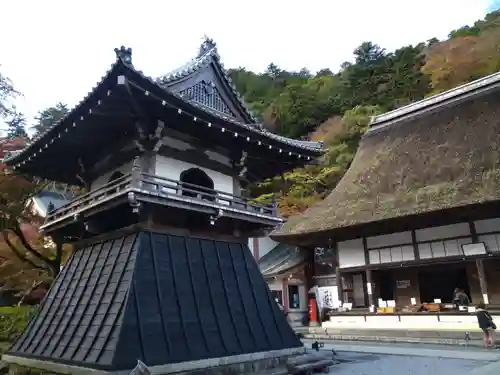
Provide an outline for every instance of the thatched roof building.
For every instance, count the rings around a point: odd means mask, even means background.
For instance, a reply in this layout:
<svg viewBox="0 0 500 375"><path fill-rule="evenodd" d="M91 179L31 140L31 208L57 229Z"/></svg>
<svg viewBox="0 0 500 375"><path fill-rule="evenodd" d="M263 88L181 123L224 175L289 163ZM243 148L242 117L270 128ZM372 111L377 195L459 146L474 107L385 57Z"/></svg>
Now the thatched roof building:
<svg viewBox="0 0 500 375"><path fill-rule="evenodd" d="M278 241L294 243L317 241L321 238L332 238L339 239L352 230L367 231L364 235L376 234L381 225L394 230L412 226L421 219L432 217L439 224L445 213L456 218L466 212L470 217L471 209L485 202L500 201L500 72L484 78L376 117L361 142L357 153L349 169L332 193L323 201L313 206L302 214L289 219L280 229L272 233L272 237Z"/></svg>

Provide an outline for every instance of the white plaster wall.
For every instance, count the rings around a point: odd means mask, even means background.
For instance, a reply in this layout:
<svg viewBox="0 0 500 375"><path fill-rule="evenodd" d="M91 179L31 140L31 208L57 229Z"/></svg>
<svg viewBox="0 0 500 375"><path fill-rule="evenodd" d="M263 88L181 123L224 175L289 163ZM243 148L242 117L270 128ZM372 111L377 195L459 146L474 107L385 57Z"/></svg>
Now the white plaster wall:
<svg viewBox="0 0 500 375"><path fill-rule="evenodd" d="M105 173L95 179L91 184L91 190L94 190L99 188L105 185L109 182L109 179L111 176L115 171L119 171L124 174L130 173L132 171L132 167L133 161L129 161L121 166Z"/></svg>
<svg viewBox="0 0 500 375"><path fill-rule="evenodd" d="M204 171L214 182L214 189L230 194L234 194L234 186L232 177L210 169L201 167L197 165L174 159L159 155L156 157L156 168L155 173L156 175L174 180L179 182L181 173L186 170L192 168L198 168Z"/></svg>
<svg viewBox="0 0 500 375"><path fill-rule="evenodd" d="M271 282L268 282L269 289L272 291L279 291L283 292L283 283L280 281L275 281Z"/></svg>
<svg viewBox="0 0 500 375"><path fill-rule="evenodd" d="M426 228L415 231L416 237L417 242L430 241L443 239L461 236L466 236L470 235L470 229L468 223L461 223L457 224Z"/></svg>
<svg viewBox="0 0 500 375"><path fill-rule="evenodd" d="M368 249L382 247L407 244L412 244L412 238L411 231L407 231L405 232L401 232L389 234L370 237L366 237L367 245Z"/></svg>
<svg viewBox="0 0 500 375"><path fill-rule="evenodd" d="M338 242L338 247L339 267L342 268L361 266L365 265L365 257L362 239L355 239L353 240Z"/></svg>
<svg viewBox="0 0 500 375"><path fill-rule="evenodd" d="M500 234L500 218L494 218L492 219L488 219L476 221L474 223L476 231L477 234L490 233L495 232L499 232Z"/></svg>

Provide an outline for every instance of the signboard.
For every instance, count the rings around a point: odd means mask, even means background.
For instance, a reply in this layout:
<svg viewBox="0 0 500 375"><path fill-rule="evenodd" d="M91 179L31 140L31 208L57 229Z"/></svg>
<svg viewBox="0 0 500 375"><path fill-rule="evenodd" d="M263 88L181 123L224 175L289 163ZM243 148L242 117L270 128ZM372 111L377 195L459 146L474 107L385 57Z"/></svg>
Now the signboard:
<svg viewBox="0 0 500 375"><path fill-rule="evenodd" d="M399 280L395 282L397 283L396 284L398 289L405 289L410 287L411 285L411 284L410 280Z"/></svg>
<svg viewBox="0 0 500 375"><path fill-rule="evenodd" d="M466 244L462 245L462 248L464 255L469 256L485 254L487 253L485 245L483 242L478 242L480 243L476 243Z"/></svg>
<svg viewBox="0 0 500 375"><path fill-rule="evenodd" d="M316 293L317 303L320 311L324 308L335 309L340 307L340 302L338 298L338 286L329 286L327 287L318 287Z"/></svg>

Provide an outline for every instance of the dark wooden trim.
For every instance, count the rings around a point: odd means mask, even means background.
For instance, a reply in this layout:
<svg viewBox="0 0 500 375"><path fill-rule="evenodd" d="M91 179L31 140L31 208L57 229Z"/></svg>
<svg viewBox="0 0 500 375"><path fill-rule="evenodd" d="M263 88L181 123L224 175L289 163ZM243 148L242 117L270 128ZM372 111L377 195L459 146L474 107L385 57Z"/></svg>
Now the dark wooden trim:
<svg viewBox="0 0 500 375"><path fill-rule="evenodd" d="M472 239L473 244L474 243L478 242L478 235L476 230L475 223L473 221L469 221L469 227Z"/></svg>
<svg viewBox="0 0 500 375"><path fill-rule="evenodd" d="M338 295L338 299L342 305L344 303L343 298L343 288L342 277L340 269L340 268L337 264L336 270L336 274L335 272L336 278L337 289Z"/></svg>
<svg viewBox="0 0 500 375"><path fill-rule="evenodd" d="M81 241L71 243L76 252L77 251L90 245L95 243L100 242L111 240L118 238L135 233L140 232L145 230L145 225L141 223L137 223L129 226L118 229L114 231L101 234L85 239Z"/></svg>
<svg viewBox="0 0 500 375"><path fill-rule="evenodd" d="M416 237L416 232L415 230L411 230L412 244L413 249L414 257L415 260L419 260L420 258L418 245Z"/></svg>
<svg viewBox="0 0 500 375"><path fill-rule="evenodd" d="M397 262L378 264L373 264L365 266L361 266L345 268L340 269L343 272L347 272L352 273L357 272L364 271L368 269L377 270L386 270L396 268L402 268L424 266L452 263L457 263L473 261L479 259L500 258L500 251L498 254L494 253L483 254L479 255L471 256L466 256L462 255L446 257L435 258L421 259L417 261L409 261Z"/></svg>
<svg viewBox="0 0 500 375"><path fill-rule="evenodd" d="M370 264L370 260L369 253L367 245L367 239L366 237L362 237L363 248L365 261L365 265L369 265Z"/></svg>
<svg viewBox="0 0 500 375"><path fill-rule="evenodd" d="M99 242L111 240L135 233L142 232L149 232L167 234L176 235L201 239L217 240L236 243L247 244L246 238L236 237L229 235L225 235L212 232L198 232L183 228L170 227L153 223L137 223L126 227L115 230L111 232L101 234L73 243L75 251L77 251L90 245Z"/></svg>

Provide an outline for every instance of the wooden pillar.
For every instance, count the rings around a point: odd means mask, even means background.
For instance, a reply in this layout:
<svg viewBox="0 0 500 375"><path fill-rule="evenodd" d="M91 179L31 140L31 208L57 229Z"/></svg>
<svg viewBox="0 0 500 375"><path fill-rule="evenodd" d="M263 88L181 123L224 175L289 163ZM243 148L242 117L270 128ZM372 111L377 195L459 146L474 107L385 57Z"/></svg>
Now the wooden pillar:
<svg viewBox="0 0 500 375"><path fill-rule="evenodd" d="M337 265L336 270L336 281L337 285L338 299L341 305L344 303L343 298L343 291L342 278L340 270L340 269Z"/></svg>
<svg viewBox="0 0 500 375"><path fill-rule="evenodd" d="M478 277L480 285L481 292L483 300L483 303L487 305L489 304L489 301L487 289L487 283L485 274L484 269L483 259L477 259L476 261L476 265L478 273Z"/></svg>
<svg viewBox="0 0 500 375"><path fill-rule="evenodd" d="M370 269L368 269L364 272L366 272L366 287L368 298L368 305L370 308L375 305L374 304L373 288L372 275L372 270Z"/></svg>
<svg viewBox="0 0 500 375"><path fill-rule="evenodd" d="M256 261L257 261L260 259L259 246L259 238L257 237L253 237L252 242L253 240L253 254Z"/></svg>
<svg viewBox="0 0 500 375"><path fill-rule="evenodd" d="M283 305L284 311L286 314L289 310L289 304L288 285L288 280L286 277L282 279L282 287Z"/></svg>

